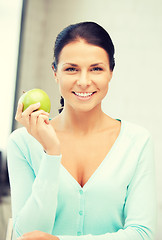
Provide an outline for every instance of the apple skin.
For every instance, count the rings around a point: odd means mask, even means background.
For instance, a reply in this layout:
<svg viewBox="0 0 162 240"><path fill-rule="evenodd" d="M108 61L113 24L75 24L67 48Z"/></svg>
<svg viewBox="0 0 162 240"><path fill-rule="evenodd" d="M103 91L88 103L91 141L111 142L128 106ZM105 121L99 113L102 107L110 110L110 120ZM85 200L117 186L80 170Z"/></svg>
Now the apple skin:
<svg viewBox="0 0 162 240"><path fill-rule="evenodd" d="M40 106L38 110L43 110L49 113L50 113L51 105L51 103L49 97L46 92L41 89L40 89L34 88L36 89L32 89L26 92L20 97L19 102L23 103L23 111L24 111L32 104L34 104L40 102Z"/></svg>

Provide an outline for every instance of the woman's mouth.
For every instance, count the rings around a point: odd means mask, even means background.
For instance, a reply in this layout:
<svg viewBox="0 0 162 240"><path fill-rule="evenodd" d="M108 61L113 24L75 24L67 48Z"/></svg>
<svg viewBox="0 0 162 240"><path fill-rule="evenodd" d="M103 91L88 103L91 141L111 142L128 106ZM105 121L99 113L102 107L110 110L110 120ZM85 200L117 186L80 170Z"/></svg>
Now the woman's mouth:
<svg viewBox="0 0 162 240"><path fill-rule="evenodd" d="M79 99L84 100L89 100L96 92L97 91L91 92L73 92L75 91L71 92Z"/></svg>

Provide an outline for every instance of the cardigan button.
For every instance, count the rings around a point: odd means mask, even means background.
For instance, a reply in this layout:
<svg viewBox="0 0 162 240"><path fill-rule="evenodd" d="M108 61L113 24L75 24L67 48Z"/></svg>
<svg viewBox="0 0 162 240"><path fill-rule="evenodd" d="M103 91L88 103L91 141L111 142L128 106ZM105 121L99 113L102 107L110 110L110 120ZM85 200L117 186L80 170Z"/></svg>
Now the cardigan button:
<svg viewBox="0 0 162 240"><path fill-rule="evenodd" d="M83 211L79 211L79 215L83 215Z"/></svg>
<svg viewBox="0 0 162 240"><path fill-rule="evenodd" d="M83 190L79 190L79 192L82 196L83 193Z"/></svg>

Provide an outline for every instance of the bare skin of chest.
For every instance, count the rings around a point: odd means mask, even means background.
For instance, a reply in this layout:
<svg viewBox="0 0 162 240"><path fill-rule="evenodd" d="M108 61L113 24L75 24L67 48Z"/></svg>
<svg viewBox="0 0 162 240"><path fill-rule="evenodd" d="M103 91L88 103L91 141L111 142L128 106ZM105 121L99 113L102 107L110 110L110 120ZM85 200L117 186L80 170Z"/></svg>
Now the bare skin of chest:
<svg viewBox="0 0 162 240"><path fill-rule="evenodd" d="M65 134L57 134L60 139L61 144L62 158L61 163L77 182L83 187L99 166L105 158L109 152L116 140L119 134L120 130L120 126L118 125L115 129L109 130L104 131L100 133L97 133L88 137L83 136L76 139L76 137Z"/></svg>

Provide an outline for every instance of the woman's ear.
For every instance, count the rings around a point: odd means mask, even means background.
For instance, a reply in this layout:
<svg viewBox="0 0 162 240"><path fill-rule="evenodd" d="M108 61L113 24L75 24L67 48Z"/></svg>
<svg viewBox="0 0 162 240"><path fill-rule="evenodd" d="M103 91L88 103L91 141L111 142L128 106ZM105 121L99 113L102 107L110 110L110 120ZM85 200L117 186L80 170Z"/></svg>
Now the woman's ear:
<svg viewBox="0 0 162 240"><path fill-rule="evenodd" d="M57 73L58 72L54 71L54 77L57 84L58 82L58 78Z"/></svg>
<svg viewBox="0 0 162 240"><path fill-rule="evenodd" d="M54 76L56 83L58 83L57 72L54 66L54 64L52 64L52 68L53 70Z"/></svg>

